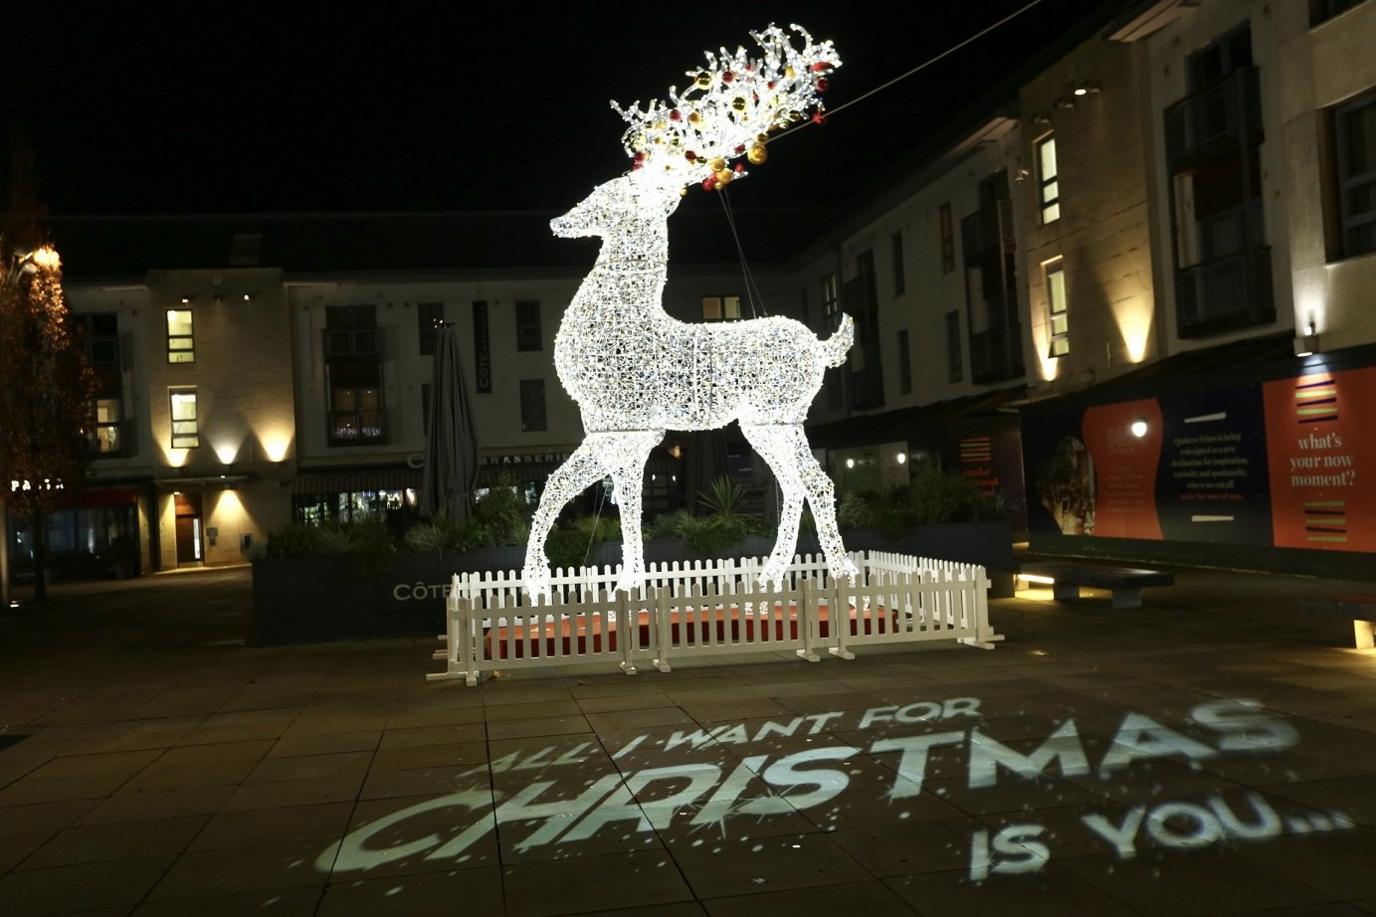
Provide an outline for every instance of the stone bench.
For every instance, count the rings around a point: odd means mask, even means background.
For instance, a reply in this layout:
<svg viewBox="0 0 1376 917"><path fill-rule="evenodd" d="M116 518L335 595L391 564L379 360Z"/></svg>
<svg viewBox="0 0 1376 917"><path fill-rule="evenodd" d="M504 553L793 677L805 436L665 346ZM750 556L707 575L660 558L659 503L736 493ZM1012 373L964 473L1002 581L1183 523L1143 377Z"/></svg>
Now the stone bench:
<svg viewBox="0 0 1376 917"><path fill-rule="evenodd" d="M1145 588L1174 585L1174 574L1154 570L1063 562L1039 562L1024 564L1020 567L1019 576L1030 577L1052 582L1054 598L1058 601L1072 601L1079 598L1079 588L1087 587L1109 590L1112 594L1112 607L1120 609L1138 608L1142 606L1141 590Z"/></svg>
<svg viewBox="0 0 1376 917"><path fill-rule="evenodd" d="M1328 617L1352 620L1356 648L1369 649L1376 645L1376 629L1373 625L1376 620L1376 594L1347 593L1338 595L1308 598L1301 601L1301 608L1304 613L1318 617Z"/></svg>

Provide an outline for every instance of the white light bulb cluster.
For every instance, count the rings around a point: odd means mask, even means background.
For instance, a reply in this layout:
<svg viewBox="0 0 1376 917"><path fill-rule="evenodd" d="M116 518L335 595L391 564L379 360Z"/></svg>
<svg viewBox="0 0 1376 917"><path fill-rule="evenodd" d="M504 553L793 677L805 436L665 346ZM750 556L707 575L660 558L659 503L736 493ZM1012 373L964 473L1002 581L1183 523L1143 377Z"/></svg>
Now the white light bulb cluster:
<svg viewBox="0 0 1376 917"><path fill-rule="evenodd" d="M836 528L833 483L815 460L802 425L827 368L842 365L853 340L853 323L845 315L837 332L824 342L799 321L778 317L713 324L685 323L672 318L661 307L668 255L668 221L688 183L731 180L721 175L730 159L747 153L768 132L798 120L819 103L821 74L841 65L829 42L817 44L797 25L805 46L796 50L783 30L773 26L753 34L764 56L748 59L744 50L707 56L708 68L690 72L694 84L683 93L670 89L670 101L618 110L630 124L624 141L633 160L633 171L598 186L589 197L550 225L562 237L596 236L604 240L599 256L566 311L554 344L559 380L579 406L587 436L572 456L549 477L532 523L522 580L531 597L550 595L550 571L542 546L561 508L589 486L611 475L621 513L623 564L617 588L633 592L644 583L640 498L645 462L667 430L708 430L738 421L748 441L772 469L783 495L777 543L760 576L768 582L781 583L795 546L804 499L810 504L832 576L856 575Z"/></svg>

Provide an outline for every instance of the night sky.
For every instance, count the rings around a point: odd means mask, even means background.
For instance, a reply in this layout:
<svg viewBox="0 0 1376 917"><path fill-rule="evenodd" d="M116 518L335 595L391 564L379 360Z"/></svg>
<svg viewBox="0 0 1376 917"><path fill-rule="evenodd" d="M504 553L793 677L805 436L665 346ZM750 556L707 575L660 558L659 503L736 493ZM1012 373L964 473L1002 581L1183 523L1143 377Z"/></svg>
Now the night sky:
<svg viewBox="0 0 1376 917"><path fill-rule="evenodd" d="M892 4L806 1L738 4L635 3L491 4L489 13L458 2L427 9L406 4L337 5L330 11L280 3L27 3L6 11L2 144L35 152L42 196L53 214L303 212L561 209L628 165L618 140L624 125L607 104L659 96L712 46L749 44L747 31L771 22L799 22L820 38L832 38L845 64L833 78L827 104L837 107L1024 5L1028 0L921 0ZM1107 0L1043 0L1037 7L939 64L843 112L827 125L800 130L771 148L770 162L731 192L741 206L837 204L914 149L962 108Z"/></svg>

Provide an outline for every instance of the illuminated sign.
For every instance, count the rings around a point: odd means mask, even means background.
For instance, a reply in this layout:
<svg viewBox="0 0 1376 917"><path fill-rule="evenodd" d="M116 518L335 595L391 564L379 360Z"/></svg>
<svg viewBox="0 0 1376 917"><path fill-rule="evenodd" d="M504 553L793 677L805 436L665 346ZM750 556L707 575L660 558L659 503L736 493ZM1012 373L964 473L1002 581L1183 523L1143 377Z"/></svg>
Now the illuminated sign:
<svg viewBox="0 0 1376 917"><path fill-rule="evenodd" d="M850 801L878 796L898 820L906 820L919 794L986 790L1013 781L1028 785L1055 779L1098 779L1108 788L1132 770L1163 759L1192 765L1229 756L1269 755L1292 749L1300 742L1295 727L1249 700L1225 699L1195 705L1178 727L1139 712L1124 713L1110 743L1086 745L1073 718L1049 730L1035 748L1021 742L1011 745L990 736L979 698L958 697L714 726L666 727L625 740L602 775L587 769L605 757L596 741L552 738L476 766L458 776L474 786L399 809L360 826L320 854L315 867L322 872L361 872L401 861L457 865L479 863L493 855L488 836L509 831L518 852L555 845L576 856L576 845L609 831L629 842L675 826L724 838L752 834L760 820L808 811L828 831ZM1258 793L1241 790L1220 778L1220 788L1197 799L1125 798L1081 809L1077 819L1089 838L1116 860L1129 860L1149 847L1188 851L1225 839L1258 843L1287 834L1309 834L1355 827L1348 815L1297 807L1289 813ZM1054 857L1054 839L1032 809L1023 822L996 828L975 819L969 841L968 878L979 882L996 875L1040 872ZM435 831L435 813L452 809L453 830ZM885 766L857 770L861 757L879 760Z"/></svg>

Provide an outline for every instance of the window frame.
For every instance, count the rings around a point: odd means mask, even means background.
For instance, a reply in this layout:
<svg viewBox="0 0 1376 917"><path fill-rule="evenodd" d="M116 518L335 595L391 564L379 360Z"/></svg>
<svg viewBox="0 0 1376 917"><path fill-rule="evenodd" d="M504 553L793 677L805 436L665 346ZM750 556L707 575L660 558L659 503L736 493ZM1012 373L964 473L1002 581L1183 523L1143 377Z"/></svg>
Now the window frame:
<svg viewBox="0 0 1376 917"><path fill-rule="evenodd" d="M901 395L910 395L913 389L910 338L908 329L899 329L896 336L899 353L899 390Z"/></svg>
<svg viewBox="0 0 1376 917"><path fill-rule="evenodd" d="M947 362L948 366L947 380L950 384L964 381L963 352L963 342L961 338L960 319L960 310L950 310L945 313Z"/></svg>
<svg viewBox="0 0 1376 917"><path fill-rule="evenodd" d="M1068 355L1070 351L1068 303L1068 290L1063 257L1057 257L1044 262L1042 268L1047 300L1048 344L1048 357L1054 359ZM1060 289L1059 304L1052 290ZM1053 277L1060 277L1059 287L1053 284ZM1057 331L1057 319L1060 319L1060 327Z"/></svg>
<svg viewBox="0 0 1376 917"><path fill-rule="evenodd" d="M905 295L906 285L902 230L891 233L891 255L893 262L893 274L894 296L901 296Z"/></svg>
<svg viewBox="0 0 1376 917"><path fill-rule="evenodd" d="M168 388L170 447L176 450L188 450L200 447L199 430L199 400L196 386L173 386ZM193 413L192 417L177 418L177 396L189 395ZM178 432L177 424L192 424L191 432Z"/></svg>
<svg viewBox="0 0 1376 917"><path fill-rule="evenodd" d="M519 383L519 404L521 424L522 433L537 432L546 432L548 428L548 411L546 386L543 377L533 379L521 379ZM527 416L528 391L535 391L537 386L539 392L540 414L538 426L534 425L535 418ZM531 395L531 403L535 399Z"/></svg>
<svg viewBox="0 0 1376 917"><path fill-rule="evenodd" d="M955 236L952 203L948 201L940 205L938 209L939 229L941 248L942 270L944 276L956 271Z"/></svg>
<svg viewBox="0 0 1376 917"><path fill-rule="evenodd" d="M1061 214L1059 191L1059 159L1055 141L1055 132L1051 131L1039 136L1033 143L1033 155L1036 172L1038 209L1040 224L1044 226L1059 221ZM1043 150L1050 145L1053 168L1053 174L1048 178L1045 174ZM1047 190L1051 185L1055 185L1055 196L1048 197ZM1048 217L1048 212L1054 208L1054 216Z"/></svg>
<svg viewBox="0 0 1376 917"><path fill-rule="evenodd" d="M169 365L195 364L195 349L194 313L188 304L183 304L186 308L165 308L164 325L165 329L166 359ZM185 313L190 331L186 334L172 334L173 313ZM191 346L183 348L173 348L173 341L184 341L188 341ZM174 354L180 355L184 354L189 355L189 359L174 359Z"/></svg>
<svg viewBox="0 0 1376 917"><path fill-rule="evenodd" d="M822 298L823 316L828 317L838 314L840 310L839 281L836 272L830 272L822 276Z"/></svg>
<svg viewBox="0 0 1376 917"><path fill-rule="evenodd" d="M541 308L541 301L537 299L519 299L514 301L516 346L517 352L542 352L544 348L543 327Z"/></svg>
<svg viewBox="0 0 1376 917"><path fill-rule="evenodd" d="M1336 156L1333 188L1337 198L1338 249L1342 260L1376 252L1376 239L1369 247L1359 248L1351 243L1350 236L1357 229L1376 222L1376 204L1362 213L1354 213L1349 202L1349 193L1363 187L1372 186L1371 196L1376 200L1376 165L1359 175L1351 175L1348 118L1370 108L1376 111L1376 91L1370 90L1333 108L1333 136ZM1371 160L1376 164L1376 148L1370 151Z"/></svg>

